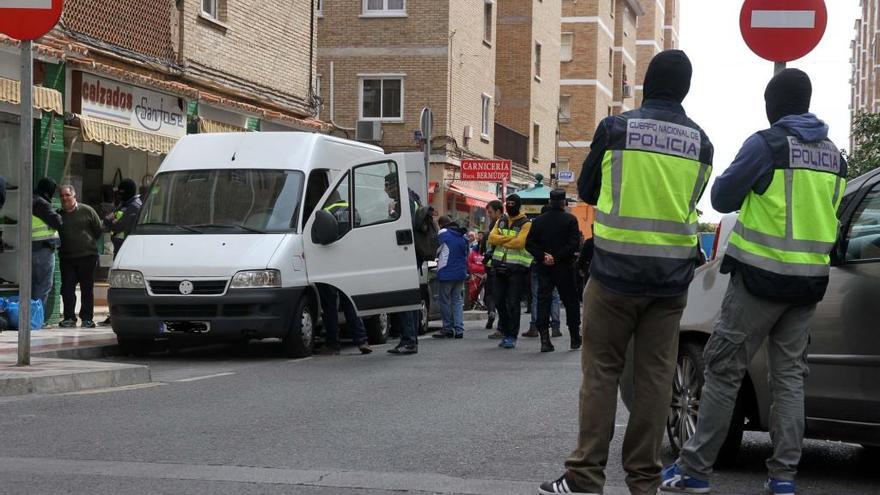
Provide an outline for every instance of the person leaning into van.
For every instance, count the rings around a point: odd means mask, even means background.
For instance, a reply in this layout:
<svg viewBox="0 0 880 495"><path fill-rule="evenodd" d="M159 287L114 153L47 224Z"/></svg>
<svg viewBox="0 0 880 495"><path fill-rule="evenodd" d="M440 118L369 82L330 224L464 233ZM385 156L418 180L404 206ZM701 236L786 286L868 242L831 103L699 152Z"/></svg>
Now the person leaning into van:
<svg viewBox="0 0 880 495"><path fill-rule="evenodd" d="M506 199L507 213L499 219L489 237L489 244L493 250L492 265L496 277L495 289L496 305L499 315L499 329L504 333L504 337L498 347L515 349L520 328L521 303L523 292L527 288L529 273L532 257L525 248L531 226L531 222L521 210L522 201L518 195L514 194Z"/></svg>
<svg viewBox="0 0 880 495"><path fill-rule="evenodd" d="M76 286L80 285L81 299L79 316L82 328L95 328L94 317L94 285L95 273L98 263L98 241L102 234L102 225L100 217L90 206L78 203L74 186L67 184L60 187L62 207L59 211L63 222L60 231L61 245L59 251L61 266L61 290L63 305L63 319L59 326L68 328L76 326Z"/></svg>
<svg viewBox="0 0 880 495"><path fill-rule="evenodd" d="M104 226L111 234L111 239L114 249L113 256L115 258L127 236L131 234L136 224L142 205L142 201L139 194L137 194L137 186L132 179L123 179L118 186L119 204L115 211L104 218ZM109 316L102 323L102 325L108 325L112 322Z"/></svg>
<svg viewBox="0 0 880 495"><path fill-rule="evenodd" d="M740 385L751 359L768 339L772 400L769 429L774 449L766 464L770 475L764 489L772 494L795 494L794 480L801 455L805 425L804 378L808 370L805 358L810 335L809 326L818 302L823 299L829 280L831 250L837 237L838 221L836 214L845 190L847 166L837 147L828 138L829 127L809 111L813 86L807 74L797 69L785 69L770 80L764 93L766 110L771 127L749 137L728 169L714 183L711 196L713 207L721 213L740 210L720 270L732 275L710 338L705 347L705 383L702 390L696 431L682 449L678 460L664 470L663 491L685 493L708 493L711 469L727 434Z"/></svg>
<svg viewBox="0 0 880 495"><path fill-rule="evenodd" d="M58 233L62 226L61 216L52 208L51 201L57 189L56 181L48 177L43 177L38 182L34 191L32 206L32 299L37 299L41 301L46 315L50 313L46 309L47 299L53 285L53 277L55 265L55 251L60 245L60 237Z"/></svg>

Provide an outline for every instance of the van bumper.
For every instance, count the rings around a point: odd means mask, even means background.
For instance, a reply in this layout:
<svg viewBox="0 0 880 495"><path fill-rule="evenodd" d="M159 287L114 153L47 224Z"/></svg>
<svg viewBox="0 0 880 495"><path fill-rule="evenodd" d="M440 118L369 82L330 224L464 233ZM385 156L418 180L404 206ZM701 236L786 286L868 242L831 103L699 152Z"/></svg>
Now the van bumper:
<svg viewBox="0 0 880 495"><path fill-rule="evenodd" d="M108 296L113 331L119 336L138 339L166 338L184 334L214 340L236 341L246 336L253 338L280 338L287 335L299 300L308 287L265 289L231 289L223 296L150 296L145 289L109 289Z"/></svg>

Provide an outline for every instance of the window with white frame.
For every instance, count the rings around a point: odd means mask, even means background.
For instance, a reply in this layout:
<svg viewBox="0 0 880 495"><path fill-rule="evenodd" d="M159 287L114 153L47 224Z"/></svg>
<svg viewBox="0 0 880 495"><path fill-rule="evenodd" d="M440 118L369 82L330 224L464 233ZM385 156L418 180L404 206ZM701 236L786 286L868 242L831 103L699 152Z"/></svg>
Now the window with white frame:
<svg viewBox="0 0 880 495"><path fill-rule="evenodd" d="M560 62L568 62L572 61L573 55L572 51L573 43L573 33L561 33L560 58Z"/></svg>
<svg viewBox="0 0 880 495"><path fill-rule="evenodd" d="M202 13L211 18L219 20L219 4L220 0L202 0Z"/></svg>
<svg viewBox="0 0 880 495"><path fill-rule="evenodd" d="M324 0L317 0L316 5L316 12L319 16L323 15L323 6Z"/></svg>
<svg viewBox="0 0 880 495"><path fill-rule="evenodd" d="M363 13L366 15L396 15L405 14L405 0L363 0Z"/></svg>
<svg viewBox="0 0 880 495"><path fill-rule="evenodd" d="M492 43L493 29L493 8L494 0L484 0L484 40L488 43Z"/></svg>
<svg viewBox="0 0 880 495"><path fill-rule="evenodd" d="M534 55L535 59L534 64L535 77L540 81L541 73L541 61L542 47L541 43L535 42Z"/></svg>
<svg viewBox="0 0 880 495"><path fill-rule="evenodd" d="M536 122L533 126L532 138L533 148L532 158L533 162L538 162L540 155L540 126Z"/></svg>
<svg viewBox="0 0 880 495"><path fill-rule="evenodd" d="M560 95L559 106L559 118L560 122L569 122L571 119L571 95Z"/></svg>
<svg viewBox="0 0 880 495"><path fill-rule="evenodd" d="M402 111L404 94L403 87L403 78L399 76L363 76L361 80L360 88L361 98L361 119L369 120L403 121Z"/></svg>
<svg viewBox="0 0 880 495"><path fill-rule="evenodd" d="M489 138L491 129L490 130L490 126L492 121L491 119L492 97L483 93L482 100L481 137L485 138Z"/></svg>

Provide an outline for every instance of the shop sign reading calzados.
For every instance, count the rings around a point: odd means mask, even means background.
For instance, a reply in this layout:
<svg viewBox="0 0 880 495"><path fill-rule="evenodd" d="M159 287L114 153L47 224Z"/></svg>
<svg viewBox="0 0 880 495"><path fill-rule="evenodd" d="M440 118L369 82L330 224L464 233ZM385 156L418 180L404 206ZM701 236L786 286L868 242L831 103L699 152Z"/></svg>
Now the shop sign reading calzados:
<svg viewBox="0 0 880 495"><path fill-rule="evenodd" d="M180 106L178 97L157 92L88 74L82 72L81 83L81 111L83 115L106 121L140 131L154 133L176 138L186 136L186 113Z"/></svg>

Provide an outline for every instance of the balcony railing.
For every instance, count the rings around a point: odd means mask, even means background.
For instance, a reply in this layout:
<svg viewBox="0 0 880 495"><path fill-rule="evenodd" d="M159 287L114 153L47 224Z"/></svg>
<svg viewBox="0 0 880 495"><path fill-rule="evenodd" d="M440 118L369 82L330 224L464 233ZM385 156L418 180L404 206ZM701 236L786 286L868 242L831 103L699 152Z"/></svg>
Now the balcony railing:
<svg viewBox="0 0 880 495"><path fill-rule="evenodd" d="M495 136L494 137L494 152L495 156L506 159L510 159L512 162L528 167L528 154L529 140L528 136L519 133L496 122L494 125Z"/></svg>

